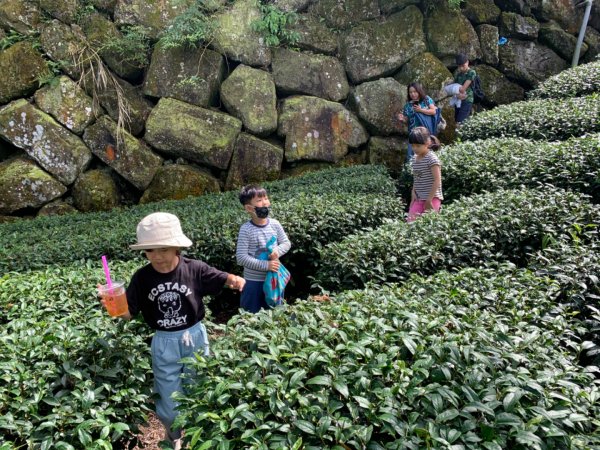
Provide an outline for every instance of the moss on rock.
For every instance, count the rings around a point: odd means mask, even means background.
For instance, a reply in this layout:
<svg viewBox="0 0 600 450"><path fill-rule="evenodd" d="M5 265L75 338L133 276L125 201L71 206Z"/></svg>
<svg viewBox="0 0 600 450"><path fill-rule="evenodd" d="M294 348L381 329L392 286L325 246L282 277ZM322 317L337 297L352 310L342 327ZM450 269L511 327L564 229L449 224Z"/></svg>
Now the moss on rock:
<svg viewBox="0 0 600 450"><path fill-rule="evenodd" d="M0 73L3 75L0 79L0 103L6 103L13 99L30 94L37 87L37 78L47 73L48 69L45 61L40 53L33 48L33 44L28 41L21 41L0 52Z"/></svg>
<svg viewBox="0 0 600 450"><path fill-rule="evenodd" d="M73 202L77 209L84 212L99 211L108 211L118 206L119 202L119 193L115 182L109 174L101 170L91 170L82 174L75 183L72 190Z"/></svg>
<svg viewBox="0 0 600 450"><path fill-rule="evenodd" d="M221 190L217 179L208 172L188 165L177 165L167 165L160 168L150 185L141 198L139 203L146 203L169 199L183 199L192 196L200 196L207 193L218 192Z"/></svg>
<svg viewBox="0 0 600 450"><path fill-rule="evenodd" d="M283 149L245 133L242 133L237 139L225 186L226 190L236 189L246 184L275 180L279 178L283 159Z"/></svg>

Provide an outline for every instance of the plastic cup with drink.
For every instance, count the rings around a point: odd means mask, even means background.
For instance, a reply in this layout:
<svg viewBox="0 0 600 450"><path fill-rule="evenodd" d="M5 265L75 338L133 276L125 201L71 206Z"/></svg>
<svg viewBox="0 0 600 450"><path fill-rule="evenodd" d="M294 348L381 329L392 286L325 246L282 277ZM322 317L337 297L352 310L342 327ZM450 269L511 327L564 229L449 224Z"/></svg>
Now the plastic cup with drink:
<svg viewBox="0 0 600 450"><path fill-rule="evenodd" d="M128 307L125 289L123 281L111 281L110 273L105 255L102 256L102 261L107 283L103 285L98 285L98 292L102 299L102 302L110 316L115 317L123 315L128 312Z"/></svg>

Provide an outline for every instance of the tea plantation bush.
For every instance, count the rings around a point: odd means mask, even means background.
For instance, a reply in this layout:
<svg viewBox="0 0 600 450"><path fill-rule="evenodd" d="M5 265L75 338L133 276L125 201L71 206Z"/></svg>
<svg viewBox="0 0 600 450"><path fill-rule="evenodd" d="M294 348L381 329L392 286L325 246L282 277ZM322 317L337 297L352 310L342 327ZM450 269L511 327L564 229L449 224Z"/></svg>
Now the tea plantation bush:
<svg viewBox="0 0 600 450"><path fill-rule="evenodd" d="M521 138L501 138L464 142L446 147L438 153L442 166L444 200L446 204L462 196L475 194L485 191L515 188L521 186L535 187L542 183L551 184L558 187L577 191L590 195L594 203L600 203L600 133L558 142L533 141ZM399 179L400 190L403 197L409 201L413 182L411 167L406 164Z"/></svg>
<svg viewBox="0 0 600 450"><path fill-rule="evenodd" d="M578 97L596 92L600 92L600 61L595 61L565 70L545 80L538 85L537 88L529 92L530 98L538 99L545 98L553 98L558 99L572 97Z"/></svg>
<svg viewBox="0 0 600 450"><path fill-rule="evenodd" d="M508 260L521 264L525 264L526 254L541 248L545 240L575 232L577 226L581 229L583 239L595 238L596 224L600 223L600 208L588 203L581 195L549 186L540 189L504 190L463 198L443 208L441 214L426 214L412 224L399 221L384 225L373 231L357 234L337 243L331 243L322 249L320 265L315 278L318 285L337 290L364 285L368 282L398 281L407 279L411 273L430 274L438 270L483 264L489 261L501 261Z"/></svg>
<svg viewBox="0 0 600 450"><path fill-rule="evenodd" d="M593 134L580 138L573 138L563 142L551 142L535 141L519 138L500 138L462 143L445 148L439 155L442 163L444 192L445 201L451 201L462 196L504 188L514 188L522 185L533 187L541 183L547 183L561 188L574 190L590 195L595 203L600 202L600 134Z"/></svg>
<svg viewBox="0 0 600 450"><path fill-rule="evenodd" d="M593 377L595 369L578 366L577 355L588 344L578 339L579 325L554 301L559 289L551 280L534 276L531 272L506 266L491 270L466 269L456 274L441 272L428 279L415 278L400 288L394 286L341 293L329 303L303 302L268 313L235 317L229 322L225 335L214 344L215 358L198 358L194 364L198 372L187 397L183 398L180 419L194 448L315 449L409 449L440 448L489 449L532 448L537 449L598 448L600 382Z"/></svg>
<svg viewBox="0 0 600 450"><path fill-rule="evenodd" d="M128 260L139 257L140 253L131 251L128 246L135 242L135 228L140 219L147 214L160 210L179 215L185 233L195 243L188 253L226 271L238 270L235 264L235 246L240 225L248 218L237 199L237 194L229 193L222 195L210 195L179 201L171 201L137 206L128 210L115 210L104 213L82 214L45 218L9 224L0 227L0 270L21 270L57 264L69 264L75 260L98 260L102 254L107 254L111 259ZM358 169L330 171L331 181L313 175L307 178L312 184L296 180L288 182L301 194L283 193L282 188L272 196L274 216L281 221L293 244L292 251L284 262L292 268L298 261L305 265L317 256L315 248L328 242L338 240L363 227L375 227L387 220L403 216L403 205L395 196L395 184L384 169L365 166L363 176ZM374 193L364 193L365 185L372 189ZM319 189L324 192L321 196L314 194ZM379 183L378 189L371 183ZM364 177L373 177L371 182Z"/></svg>
<svg viewBox="0 0 600 450"><path fill-rule="evenodd" d="M561 140L576 136L600 131L600 94L593 94L585 97L570 98L561 100L552 99L530 100L499 106L491 110L483 112L469 118L458 132L462 140L469 140L486 139L496 137L519 137L544 140Z"/></svg>
<svg viewBox="0 0 600 450"><path fill-rule="evenodd" d="M151 406L150 399L152 384L149 348L145 341L150 331L138 321L127 322L112 319L102 310L95 295L95 285L103 280L102 268L87 266L65 268L53 267L39 272L9 273L0 278L0 426L2 433L0 442L11 443L11 448L67 449L72 448L112 448L111 442L118 440L131 429L130 425L142 422ZM125 264L113 263L115 277L128 279L139 266L136 261Z"/></svg>

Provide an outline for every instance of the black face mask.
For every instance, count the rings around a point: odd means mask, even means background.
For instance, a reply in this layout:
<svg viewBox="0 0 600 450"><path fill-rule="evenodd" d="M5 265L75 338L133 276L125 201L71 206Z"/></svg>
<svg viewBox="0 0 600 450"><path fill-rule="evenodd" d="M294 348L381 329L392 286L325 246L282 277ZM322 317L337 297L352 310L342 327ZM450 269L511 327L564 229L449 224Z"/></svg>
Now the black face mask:
<svg viewBox="0 0 600 450"><path fill-rule="evenodd" d="M268 207L255 207L255 212L258 218L263 219L268 217L270 208Z"/></svg>

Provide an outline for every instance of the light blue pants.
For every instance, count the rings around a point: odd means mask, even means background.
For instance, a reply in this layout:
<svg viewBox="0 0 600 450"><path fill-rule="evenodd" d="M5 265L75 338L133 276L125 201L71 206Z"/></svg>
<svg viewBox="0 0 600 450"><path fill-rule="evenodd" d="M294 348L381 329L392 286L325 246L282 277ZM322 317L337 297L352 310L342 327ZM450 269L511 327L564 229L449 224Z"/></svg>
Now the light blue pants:
<svg viewBox="0 0 600 450"><path fill-rule="evenodd" d="M181 438L181 430L171 430L172 425L178 413L176 410L177 404L172 398L173 393L183 391L185 381L181 375L193 375L193 371L181 363L181 359L193 356L196 351L202 351L205 356L209 356L209 344L205 326L200 322L186 330L174 331L157 331L152 340L151 349L154 380L154 390L161 396L156 401L156 413L167 430L169 439L173 440Z"/></svg>

